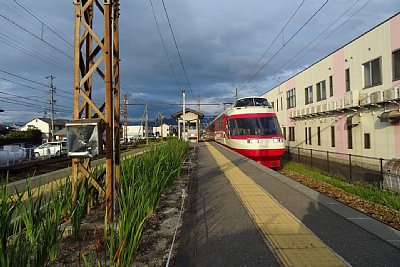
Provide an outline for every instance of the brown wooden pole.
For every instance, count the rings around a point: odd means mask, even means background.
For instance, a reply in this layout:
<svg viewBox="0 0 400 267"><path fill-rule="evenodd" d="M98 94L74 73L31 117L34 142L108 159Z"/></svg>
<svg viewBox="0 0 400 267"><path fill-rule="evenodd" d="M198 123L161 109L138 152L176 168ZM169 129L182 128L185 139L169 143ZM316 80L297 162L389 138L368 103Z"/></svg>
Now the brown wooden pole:
<svg viewBox="0 0 400 267"><path fill-rule="evenodd" d="M91 54L93 49L92 40L93 37L89 34L88 34L85 41L86 49L85 53L86 57L86 72L87 74L93 65L93 60L90 59ZM93 2L92 2L85 12L87 15L87 23L92 29L93 23ZM89 98L91 99L92 93L92 81L93 79L91 75L86 82L87 86L85 91ZM86 102L84 115L86 119L90 119L92 117L90 104Z"/></svg>
<svg viewBox="0 0 400 267"><path fill-rule="evenodd" d="M104 0L104 37L105 71L104 76L105 88L105 97L106 137L106 212L108 221L112 223L114 215L113 209L114 193L114 180L113 173L114 169L113 150L113 127L114 123L113 112L113 102L112 73L111 32L111 0Z"/></svg>
<svg viewBox="0 0 400 267"><path fill-rule="evenodd" d="M73 120L79 119L79 111L80 77L80 63L79 65L80 57L80 28L82 16L81 15L81 4L80 0L74 0L75 12L75 17L74 40L74 89L73 96L74 100L73 111ZM75 185L78 180L78 170L79 158L73 158L72 161L72 167L71 165L72 171L71 175L72 191L72 199L74 199L75 191Z"/></svg>
<svg viewBox="0 0 400 267"><path fill-rule="evenodd" d="M116 188L120 187L119 186L120 180L120 84L119 61L119 0L113 0L113 52L113 66L114 88L114 103L115 111L114 131L115 161L115 178Z"/></svg>

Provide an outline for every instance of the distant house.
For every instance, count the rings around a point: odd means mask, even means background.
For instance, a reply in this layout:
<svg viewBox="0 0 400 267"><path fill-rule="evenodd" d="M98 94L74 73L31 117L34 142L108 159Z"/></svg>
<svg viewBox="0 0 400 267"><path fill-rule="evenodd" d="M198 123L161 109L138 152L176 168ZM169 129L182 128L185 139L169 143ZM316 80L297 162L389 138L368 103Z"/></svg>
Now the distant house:
<svg viewBox="0 0 400 267"><path fill-rule="evenodd" d="M153 128L153 132L156 137L166 137L171 134L173 134L173 131L171 129L171 125L170 125L163 123L162 125L158 126L154 126Z"/></svg>
<svg viewBox="0 0 400 267"><path fill-rule="evenodd" d="M31 129L37 129L41 131L42 133L42 139L45 141L50 141L51 139L51 119L49 118L35 118L23 125L20 129L21 131L25 131ZM70 120L60 119L55 119L54 122L54 131L55 133L60 130L64 128L65 128L65 124ZM60 136L55 135L55 139L58 140L63 138Z"/></svg>

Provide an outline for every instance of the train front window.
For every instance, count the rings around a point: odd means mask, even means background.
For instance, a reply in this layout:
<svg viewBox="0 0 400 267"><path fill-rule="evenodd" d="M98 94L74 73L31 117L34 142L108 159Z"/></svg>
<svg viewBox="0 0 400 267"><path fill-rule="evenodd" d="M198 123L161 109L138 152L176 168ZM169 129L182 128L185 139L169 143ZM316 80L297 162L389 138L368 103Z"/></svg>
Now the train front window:
<svg viewBox="0 0 400 267"><path fill-rule="evenodd" d="M229 128L229 132L231 136L259 136L278 135L282 134L276 117L257 117L255 118L241 118L229 119L228 124Z"/></svg>
<svg viewBox="0 0 400 267"><path fill-rule="evenodd" d="M270 106L269 102L264 98L243 98L245 99L240 99L235 102L234 107L239 107L256 106Z"/></svg>

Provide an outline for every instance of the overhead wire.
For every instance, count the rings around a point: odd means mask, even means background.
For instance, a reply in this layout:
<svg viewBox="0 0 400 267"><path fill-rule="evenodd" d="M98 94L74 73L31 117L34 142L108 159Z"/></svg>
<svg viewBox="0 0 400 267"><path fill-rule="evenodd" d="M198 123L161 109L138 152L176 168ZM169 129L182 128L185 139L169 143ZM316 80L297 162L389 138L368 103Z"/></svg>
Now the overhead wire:
<svg viewBox="0 0 400 267"><path fill-rule="evenodd" d="M0 72L2 72L14 77L16 77L35 84L48 88L49 86L46 84L42 83L26 78L19 75L14 74L4 70L0 69ZM0 78L9 82L15 83L20 85L26 87L36 90L37 90L48 93L47 92L46 90L42 90L28 85L22 84L18 82L4 78ZM72 95L74 93L61 89L59 89L57 88L58 91L68 94ZM70 97L65 96L65 98L73 99L74 98Z"/></svg>
<svg viewBox="0 0 400 267"><path fill-rule="evenodd" d="M18 28L22 30L30 35L44 43L48 46L52 48L65 56L70 59L73 60L73 57L72 57L63 51L59 49L53 45L42 38L38 36L29 30L22 26L17 23L16 22L1 14L0 13L0 17L12 24Z"/></svg>
<svg viewBox="0 0 400 267"><path fill-rule="evenodd" d="M48 64L63 71L67 72L72 70L73 69L66 67L68 66L63 65L49 57L27 47L22 43L8 35L0 32L0 35L7 37L5 38L1 36L0 37L0 41L11 47L24 53L38 60Z"/></svg>
<svg viewBox="0 0 400 267"><path fill-rule="evenodd" d="M273 55L269 58L267 62L266 62L259 68L257 72L256 72L248 79L247 83L250 83L266 66L278 53L282 51L285 47L306 25L318 14L329 1L330 0L326 0L322 6L320 6L318 10L314 12L312 16L308 18L306 22L287 40Z"/></svg>
<svg viewBox="0 0 400 267"><path fill-rule="evenodd" d="M156 16L154 8L152 1L153 0L149 0L151 5L153 15L156 25L163 47L165 53L171 70L173 77L177 86L179 87L179 85L174 71L171 63L170 58L167 51L164 40L161 33L158 22Z"/></svg>
<svg viewBox="0 0 400 267"><path fill-rule="evenodd" d="M43 106L37 105L33 103L25 102L26 101L16 100L0 98L0 101L3 102L12 104L16 105L20 105L23 106L36 108L41 109L46 108ZM55 110L59 112L69 112L72 110L60 109L56 108Z"/></svg>
<svg viewBox="0 0 400 267"><path fill-rule="evenodd" d="M283 32L296 14L303 5L305 1L306 0L302 0L302 1L282 28L280 32L278 33L274 39L267 48L258 60L257 62L249 72L247 75L248 76L252 73L254 69L258 66L261 61L269 51L271 48L275 43L279 37Z"/></svg>
<svg viewBox="0 0 400 267"><path fill-rule="evenodd" d="M341 27L347 22L354 16L357 14L371 2L371 0L368 0L367 2L358 9L351 15L339 25L331 32L317 43L306 53L299 58L287 67L290 68L291 67L299 61L306 56L324 41L328 38ZM359 1L360 0L358 0L349 8L322 32L315 38L304 48L298 51L296 54L297 55L301 54L304 51L328 30L341 18L353 8ZM289 59L281 68L285 68L286 66L290 61Z"/></svg>
<svg viewBox="0 0 400 267"><path fill-rule="evenodd" d="M162 2L167 19L170 30L174 41L175 45L180 61L185 77L190 91L193 98L194 100L195 98L195 97L192 90L191 85L189 81L185 67L179 50L175 36L173 30L169 17L164 1L165 0L162 0Z"/></svg>
<svg viewBox="0 0 400 267"><path fill-rule="evenodd" d="M48 104L49 104L48 102L44 102L40 100L33 100L28 97L14 94L10 93L2 92L0 92L0 94L2 94L6 95L20 98L29 100L30 101L34 101L39 103ZM71 107L58 104L57 105L58 107L71 108Z"/></svg>
<svg viewBox="0 0 400 267"><path fill-rule="evenodd" d="M24 6L20 3L18 1L14 0L15 3L19 6L25 11L33 17L39 22L43 24L41 25L44 25L52 32L62 40L73 48L74 46L74 45L63 37L55 30L44 21L37 16L38 15L33 14L33 12L28 8Z"/></svg>

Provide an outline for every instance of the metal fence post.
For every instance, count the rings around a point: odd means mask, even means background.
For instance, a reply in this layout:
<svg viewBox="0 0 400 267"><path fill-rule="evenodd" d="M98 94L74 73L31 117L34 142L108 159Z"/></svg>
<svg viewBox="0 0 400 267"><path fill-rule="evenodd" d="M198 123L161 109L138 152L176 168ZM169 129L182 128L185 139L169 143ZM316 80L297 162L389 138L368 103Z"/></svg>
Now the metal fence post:
<svg viewBox="0 0 400 267"><path fill-rule="evenodd" d="M383 176L383 158L380 158L380 171L381 179L383 182L384 177Z"/></svg>
<svg viewBox="0 0 400 267"><path fill-rule="evenodd" d="M300 162L300 148L298 146L298 162Z"/></svg>
<svg viewBox="0 0 400 267"><path fill-rule="evenodd" d="M327 170L329 173L329 151L327 151Z"/></svg>
<svg viewBox="0 0 400 267"><path fill-rule="evenodd" d="M313 150L311 148L310 153L311 160L310 158L311 167L313 167L313 152L312 154Z"/></svg>
<svg viewBox="0 0 400 267"><path fill-rule="evenodd" d="M290 161L290 147L288 146L286 147L287 151L287 160Z"/></svg>
<svg viewBox="0 0 400 267"><path fill-rule="evenodd" d="M352 165L351 158L351 154L347 154L349 155L349 168L350 174L349 172L350 176L349 175L350 182L352 179Z"/></svg>

